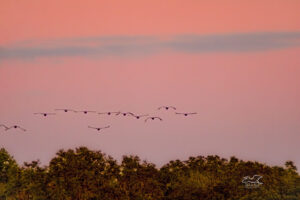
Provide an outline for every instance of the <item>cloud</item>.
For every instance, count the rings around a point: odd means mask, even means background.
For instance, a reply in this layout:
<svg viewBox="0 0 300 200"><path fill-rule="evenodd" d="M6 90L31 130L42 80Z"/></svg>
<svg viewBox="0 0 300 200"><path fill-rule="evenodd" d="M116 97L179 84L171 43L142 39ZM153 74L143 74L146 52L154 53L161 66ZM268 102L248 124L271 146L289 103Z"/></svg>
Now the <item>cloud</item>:
<svg viewBox="0 0 300 200"><path fill-rule="evenodd" d="M72 38L55 40L33 41L27 41L9 46L0 47L0 59L28 59L46 57L55 57L94 56L98 57L107 56L133 56L143 54L152 54L164 51L188 53L232 52L250 52L274 50L286 48L299 47L300 45L300 32L280 32L278 33L270 32L268 33L227 34L221 35L184 35L168 37L133 36L120 36L98 37Z"/></svg>
<svg viewBox="0 0 300 200"><path fill-rule="evenodd" d="M172 49L176 51L191 52L235 52L262 51L278 49L300 46L300 32L294 32L290 33L257 33L243 34L221 35L199 36L180 36L167 45Z"/></svg>

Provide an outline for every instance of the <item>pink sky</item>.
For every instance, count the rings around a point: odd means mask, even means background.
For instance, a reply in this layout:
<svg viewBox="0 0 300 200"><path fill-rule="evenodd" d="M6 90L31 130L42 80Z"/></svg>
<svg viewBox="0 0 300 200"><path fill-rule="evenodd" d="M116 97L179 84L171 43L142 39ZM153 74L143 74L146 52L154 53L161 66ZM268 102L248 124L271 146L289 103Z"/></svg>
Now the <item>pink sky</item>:
<svg viewBox="0 0 300 200"><path fill-rule="evenodd" d="M234 155L246 160L256 160L270 164L282 165L287 160L293 160L300 167L299 153L300 129L300 61L299 57L300 1L292 0L210 1L202 0L172 1L31 1L22 2L7 1L0 6L0 83L1 105L0 124L19 124L29 130L24 134L18 131L6 132L0 129L0 146L7 148L19 162L40 159L45 165L59 148L71 148L84 145L94 149L100 149L118 159L125 154L136 154L143 158L160 165L172 159L186 159L192 155L202 155L215 154L226 157ZM117 110L158 115L165 119L161 122L146 123L129 118L59 113L46 119L33 115L34 112L50 112L59 107L104 111ZM176 116L172 113L159 112L155 108L166 103L178 107L179 111L197 111L198 115L187 118ZM104 126L108 124L112 126L99 136L92 130L87 129L87 125ZM110 50L101 55L103 42L105 38ZM72 51L72 47L78 47L77 52ZM189 44L190 37L196 37Z"/></svg>

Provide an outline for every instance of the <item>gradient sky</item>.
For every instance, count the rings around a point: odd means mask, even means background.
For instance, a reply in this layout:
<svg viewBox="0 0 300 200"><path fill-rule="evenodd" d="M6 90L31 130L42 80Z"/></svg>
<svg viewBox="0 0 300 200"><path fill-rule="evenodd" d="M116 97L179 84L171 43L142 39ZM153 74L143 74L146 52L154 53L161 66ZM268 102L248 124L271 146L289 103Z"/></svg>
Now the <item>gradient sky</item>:
<svg viewBox="0 0 300 200"><path fill-rule="evenodd" d="M6 132L0 129L0 145L6 148L20 163L40 158L44 165L61 148L72 148L84 145L92 149L99 149L119 160L123 154L136 154L142 158L160 165L172 159L186 159L190 156L216 154L228 158L233 155L245 160L254 160L273 165L283 165L286 160L293 160L300 168L300 56L300 0L253 0L249 1L231 0L220 1L214 0L186 0L142 1L138 0L96 1L53 0L45 1L32 0L22 1L7 0L1 2L0 11L0 124L18 124L28 129L26 133L15 131ZM117 110L158 115L164 118L164 122L146 123L129 118L62 113L48 118L33 115L34 112L53 112L54 108L65 108L82 109L102 111ZM155 109L162 105L173 105L183 112L195 111L200 114L187 118L176 116L170 112L162 112ZM86 126L104 126L108 124L112 127L99 135Z"/></svg>

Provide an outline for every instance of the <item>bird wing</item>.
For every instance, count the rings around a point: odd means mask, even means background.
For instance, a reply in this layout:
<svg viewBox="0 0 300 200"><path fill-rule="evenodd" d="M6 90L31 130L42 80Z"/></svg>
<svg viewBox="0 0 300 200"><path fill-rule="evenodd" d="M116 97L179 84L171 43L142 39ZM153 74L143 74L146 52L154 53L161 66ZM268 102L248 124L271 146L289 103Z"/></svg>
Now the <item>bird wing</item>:
<svg viewBox="0 0 300 200"><path fill-rule="evenodd" d="M57 111L65 111L65 110L69 111L73 111L74 112L76 110L68 109L54 109Z"/></svg>
<svg viewBox="0 0 300 200"><path fill-rule="evenodd" d="M16 127L22 130L22 131L26 131L27 130L19 126Z"/></svg>
<svg viewBox="0 0 300 200"><path fill-rule="evenodd" d="M159 117L154 117L160 120L161 122L163 119Z"/></svg>
<svg viewBox="0 0 300 200"><path fill-rule="evenodd" d="M192 112L194 113L188 113L186 114L192 115L193 114L197 114L197 112Z"/></svg>
<svg viewBox="0 0 300 200"><path fill-rule="evenodd" d="M166 106L162 106L157 109L159 110L165 107Z"/></svg>
<svg viewBox="0 0 300 200"><path fill-rule="evenodd" d="M8 127L5 129L6 131L14 127L15 126L10 126L12 127Z"/></svg>
<svg viewBox="0 0 300 200"><path fill-rule="evenodd" d="M88 126L88 128L97 129L96 127Z"/></svg>
<svg viewBox="0 0 300 200"><path fill-rule="evenodd" d="M99 115L106 114L109 112L98 112Z"/></svg>
<svg viewBox="0 0 300 200"><path fill-rule="evenodd" d="M145 119L145 123L146 122L150 119L152 118L150 117L149 117Z"/></svg>
<svg viewBox="0 0 300 200"><path fill-rule="evenodd" d="M169 106L169 108L171 108L175 110L176 110L176 107L172 106Z"/></svg>
<svg viewBox="0 0 300 200"><path fill-rule="evenodd" d="M183 113L175 112L175 114L185 114Z"/></svg>
<svg viewBox="0 0 300 200"><path fill-rule="evenodd" d="M6 125L0 124L0 127L4 127L6 130L8 127Z"/></svg>
<svg viewBox="0 0 300 200"><path fill-rule="evenodd" d="M105 126L107 127L103 127L103 129L108 128L110 128L110 126Z"/></svg>

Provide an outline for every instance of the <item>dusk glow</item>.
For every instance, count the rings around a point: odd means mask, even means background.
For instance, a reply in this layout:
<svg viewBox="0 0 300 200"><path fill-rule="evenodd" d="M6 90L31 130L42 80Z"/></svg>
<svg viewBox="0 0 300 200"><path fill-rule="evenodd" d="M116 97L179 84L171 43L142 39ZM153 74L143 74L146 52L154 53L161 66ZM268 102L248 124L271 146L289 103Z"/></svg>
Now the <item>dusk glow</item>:
<svg viewBox="0 0 300 200"><path fill-rule="evenodd" d="M172 159L185 159L193 155L219 155L225 157L236 156L245 160L255 160L272 165L283 165L286 160L293 160L299 169L300 165L300 30L300 1L292 0L253 0L249 1L231 0L225 1L187 0L141 1L136 0L118 1L73 1L69 0L45 1L26 0L28 1L3 1L0 7L0 124L19 125L27 130L26 132L16 129L8 132L0 128L0 146L8 150L19 163L39 159L46 165L58 150L83 146L102 151L119 159L125 154L137 155L160 166ZM104 112L113 111L132 112L138 115L160 116L164 121L150 119L146 124L143 119L111 115L88 114L54 111L59 108ZM197 112L197 114L188 116L174 114L174 110L157 110L162 105L175 106L179 112ZM38 112L57 113L46 117L33 114ZM107 129L98 131L87 127L105 127L109 125Z"/></svg>

